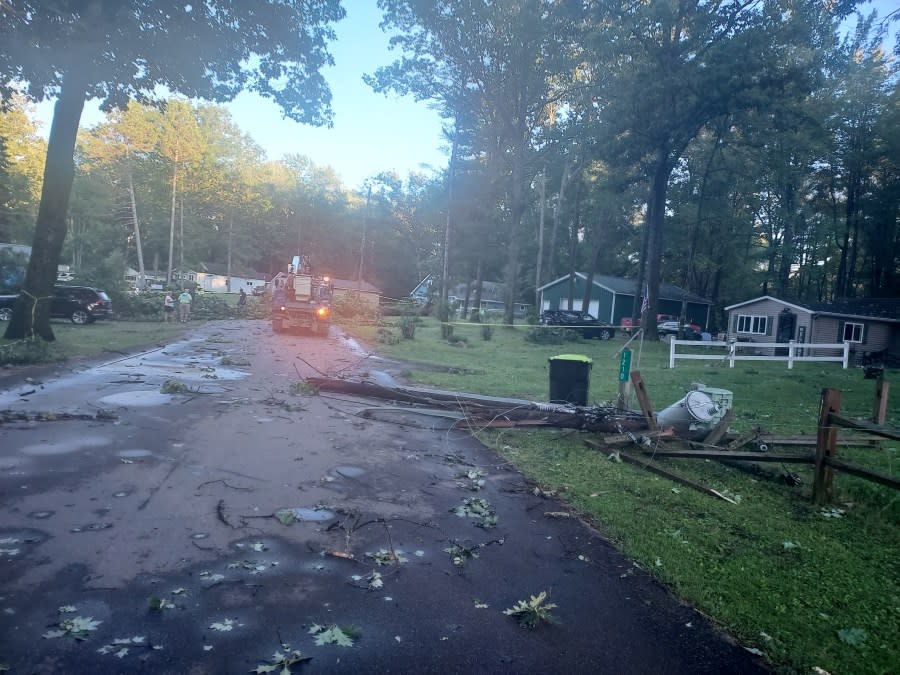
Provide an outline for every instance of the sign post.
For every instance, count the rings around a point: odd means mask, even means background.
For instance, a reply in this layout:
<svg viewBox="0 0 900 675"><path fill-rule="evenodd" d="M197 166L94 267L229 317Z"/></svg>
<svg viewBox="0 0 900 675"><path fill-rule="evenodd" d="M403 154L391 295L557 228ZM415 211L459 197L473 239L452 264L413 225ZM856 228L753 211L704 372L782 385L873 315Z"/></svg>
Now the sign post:
<svg viewBox="0 0 900 675"><path fill-rule="evenodd" d="M622 350L619 367L618 380L619 381L618 390L617 407L620 409L625 409L625 402L630 374L632 351L626 348Z"/></svg>

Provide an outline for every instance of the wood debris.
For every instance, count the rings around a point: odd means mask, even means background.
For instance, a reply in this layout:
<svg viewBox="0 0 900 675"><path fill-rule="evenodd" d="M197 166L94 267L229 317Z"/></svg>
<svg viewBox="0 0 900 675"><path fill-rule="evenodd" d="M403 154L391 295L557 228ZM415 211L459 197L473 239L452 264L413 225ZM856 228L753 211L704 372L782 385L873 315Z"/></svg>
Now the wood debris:
<svg viewBox="0 0 900 675"><path fill-rule="evenodd" d="M609 406L589 406L585 407L534 402L521 399L500 398L466 393L396 385L388 386L364 380L356 380L325 377L311 377L306 381L319 390L382 399L413 406L424 406L462 412L471 428L481 428L523 426L548 426L602 432L622 432L628 430L639 430L647 428L647 422L643 415Z"/></svg>

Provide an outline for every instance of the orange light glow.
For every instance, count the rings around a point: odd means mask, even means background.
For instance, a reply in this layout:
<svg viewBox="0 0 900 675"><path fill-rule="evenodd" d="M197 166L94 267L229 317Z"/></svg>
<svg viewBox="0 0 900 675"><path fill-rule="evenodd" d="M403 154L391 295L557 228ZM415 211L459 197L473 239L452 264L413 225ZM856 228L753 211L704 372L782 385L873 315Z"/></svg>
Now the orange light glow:
<svg viewBox="0 0 900 675"><path fill-rule="evenodd" d="M329 315L330 311L328 307L319 307L316 311L317 315L322 318L326 318Z"/></svg>

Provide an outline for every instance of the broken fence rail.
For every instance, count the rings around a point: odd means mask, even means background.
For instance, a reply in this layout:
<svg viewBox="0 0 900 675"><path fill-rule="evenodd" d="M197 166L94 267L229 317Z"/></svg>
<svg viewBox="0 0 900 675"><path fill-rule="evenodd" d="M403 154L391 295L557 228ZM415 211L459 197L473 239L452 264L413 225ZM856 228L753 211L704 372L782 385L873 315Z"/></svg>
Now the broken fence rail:
<svg viewBox="0 0 900 675"><path fill-rule="evenodd" d="M840 416L841 394L839 390L827 388L822 392L816 449L814 460L815 471L813 485L813 501L818 504L828 503L834 499L833 474L835 469L896 489L900 489L900 479L837 459L838 449L838 428L843 427L866 432L877 436L894 440L900 440L900 430L861 420L855 420Z"/></svg>

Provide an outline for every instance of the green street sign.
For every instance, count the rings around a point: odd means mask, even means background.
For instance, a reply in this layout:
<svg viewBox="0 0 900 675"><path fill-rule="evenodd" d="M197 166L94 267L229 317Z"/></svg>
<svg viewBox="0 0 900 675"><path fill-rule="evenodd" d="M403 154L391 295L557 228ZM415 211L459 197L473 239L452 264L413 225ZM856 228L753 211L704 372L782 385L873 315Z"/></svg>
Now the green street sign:
<svg viewBox="0 0 900 675"><path fill-rule="evenodd" d="M620 361L618 381L622 382L627 382L629 378L631 363L632 352L629 348L622 351Z"/></svg>

